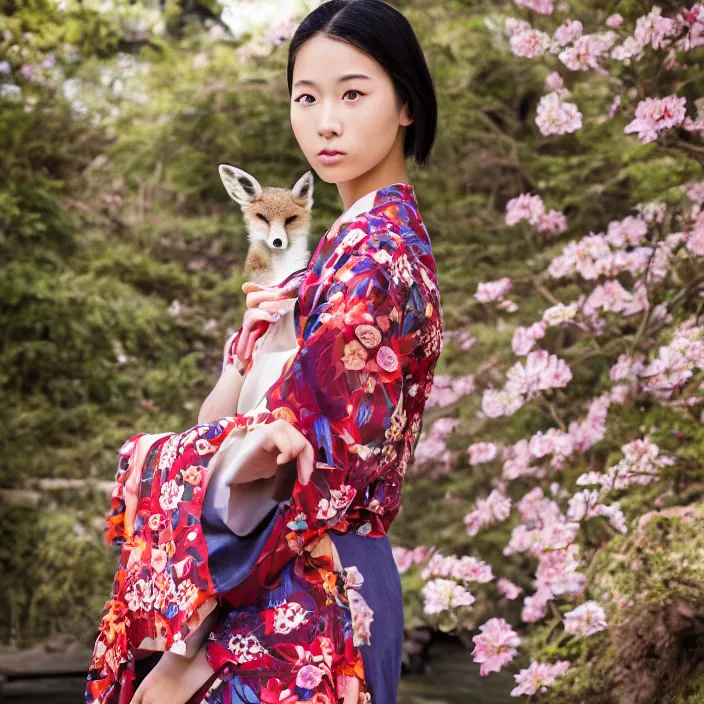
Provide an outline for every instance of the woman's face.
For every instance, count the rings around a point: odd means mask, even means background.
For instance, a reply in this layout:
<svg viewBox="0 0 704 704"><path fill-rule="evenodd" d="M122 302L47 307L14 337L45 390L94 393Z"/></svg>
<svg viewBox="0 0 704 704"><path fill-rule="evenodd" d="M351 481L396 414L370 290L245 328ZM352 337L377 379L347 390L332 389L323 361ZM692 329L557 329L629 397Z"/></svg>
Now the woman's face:
<svg viewBox="0 0 704 704"><path fill-rule="evenodd" d="M294 134L308 162L322 180L329 183L339 183L356 179L376 167L387 158L394 147L403 149L404 130L398 128L412 123L405 106L398 107L391 79L376 61L350 44L319 34L304 44L296 56L294 63L290 115ZM337 150L345 154L329 164L318 152L324 149ZM358 77L344 79L352 74Z"/></svg>

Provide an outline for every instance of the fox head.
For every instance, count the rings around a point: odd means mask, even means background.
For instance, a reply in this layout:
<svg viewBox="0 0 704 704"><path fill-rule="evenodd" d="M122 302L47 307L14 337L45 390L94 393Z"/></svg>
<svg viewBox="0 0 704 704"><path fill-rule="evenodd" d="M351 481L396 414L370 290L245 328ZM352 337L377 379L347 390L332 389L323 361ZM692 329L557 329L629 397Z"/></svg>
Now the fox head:
<svg viewBox="0 0 704 704"><path fill-rule="evenodd" d="M262 187L254 177L241 169L227 164L220 164L218 168L221 179L230 197L240 205L251 242L262 241L272 250L285 251L294 240L302 238L305 242L311 224L311 213L313 202L313 176L310 170L297 180L291 190L275 187Z"/></svg>

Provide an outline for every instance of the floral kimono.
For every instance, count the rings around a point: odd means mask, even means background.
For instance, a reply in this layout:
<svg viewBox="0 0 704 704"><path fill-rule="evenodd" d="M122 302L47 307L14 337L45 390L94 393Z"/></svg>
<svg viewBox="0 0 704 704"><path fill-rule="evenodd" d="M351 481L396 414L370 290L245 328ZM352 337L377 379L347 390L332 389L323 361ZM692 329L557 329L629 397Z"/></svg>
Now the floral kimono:
<svg viewBox="0 0 704 704"><path fill-rule="evenodd" d="M329 704L347 703L353 683L356 703L394 704L401 664L403 617L399 578L386 534L400 507L404 476L420 432L421 420L442 345L443 324L435 265L428 233L420 217L413 187L399 182L367 194L350 207L322 238L300 280L295 314L298 349L255 409L179 432L150 436L142 461L138 506L129 530L125 528L124 481L144 434L128 439L121 451L106 540L122 547L113 590L100 626L88 677L86 701L128 704L134 692L138 650L183 653L196 630L208 630L204 648L214 675L188 702L218 704L273 702ZM291 498L277 504L256 529L244 536L233 534L214 511L207 491L209 462L230 432L250 432L281 417L305 435L315 451L315 471L305 487L296 480ZM215 622L203 623L210 613Z"/></svg>

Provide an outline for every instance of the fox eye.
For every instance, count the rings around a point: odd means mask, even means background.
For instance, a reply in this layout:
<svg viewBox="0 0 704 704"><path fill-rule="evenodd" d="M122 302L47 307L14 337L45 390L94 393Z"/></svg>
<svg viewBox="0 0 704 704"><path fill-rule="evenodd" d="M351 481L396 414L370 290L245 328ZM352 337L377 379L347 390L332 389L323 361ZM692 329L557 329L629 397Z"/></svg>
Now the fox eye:
<svg viewBox="0 0 704 704"><path fill-rule="evenodd" d="M267 218L262 214L260 213L256 213L257 217L258 217L264 221L265 223L269 224L269 222Z"/></svg>
<svg viewBox="0 0 704 704"><path fill-rule="evenodd" d="M287 218L286 218L285 222L285 226L286 226L295 220L296 220L297 216L295 215L294 215Z"/></svg>

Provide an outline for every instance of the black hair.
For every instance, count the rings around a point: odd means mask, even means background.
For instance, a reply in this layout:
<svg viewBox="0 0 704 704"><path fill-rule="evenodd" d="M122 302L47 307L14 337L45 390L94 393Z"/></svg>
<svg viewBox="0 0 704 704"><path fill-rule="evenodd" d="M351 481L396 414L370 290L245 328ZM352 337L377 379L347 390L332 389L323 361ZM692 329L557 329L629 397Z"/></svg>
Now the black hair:
<svg viewBox="0 0 704 704"><path fill-rule="evenodd" d="M401 12L382 0L328 0L308 14L298 27L290 42L287 70L288 91L292 95L293 69L296 56L301 47L310 39L320 33L331 38L344 41L354 46L378 62L392 79L399 107L406 104L413 121L407 128L404 143L404 157L413 156L418 165L425 165L434 141L437 124L437 101L432 78L419 42L410 23Z"/></svg>

